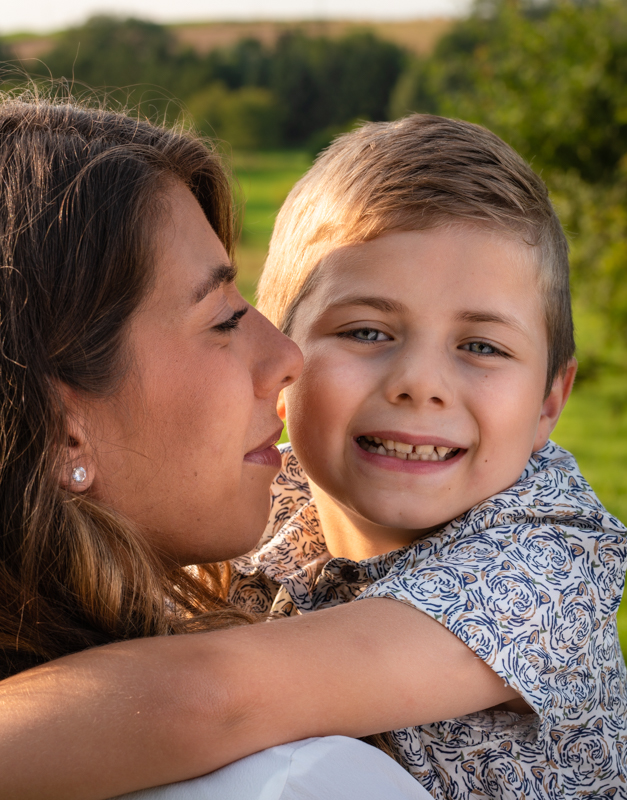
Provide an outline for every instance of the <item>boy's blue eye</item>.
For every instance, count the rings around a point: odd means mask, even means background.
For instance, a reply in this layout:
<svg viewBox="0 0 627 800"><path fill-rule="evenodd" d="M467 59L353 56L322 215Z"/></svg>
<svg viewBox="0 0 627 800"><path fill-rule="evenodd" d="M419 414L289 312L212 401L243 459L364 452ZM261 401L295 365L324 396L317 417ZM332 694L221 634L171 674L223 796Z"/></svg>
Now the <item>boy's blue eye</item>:
<svg viewBox="0 0 627 800"><path fill-rule="evenodd" d="M475 342L471 342L463 345L463 349L476 354L485 355L492 355L501 354L503 353L488 343L479 341Z"/></svg>
<svg viewBox="0 0 627 800"><path fill-rule="evenodd" d="M390 337L377 329L367 328L360 328L341 332L339 335L346 338L350 338L365 342L376 342L389 340Z"/></svg>

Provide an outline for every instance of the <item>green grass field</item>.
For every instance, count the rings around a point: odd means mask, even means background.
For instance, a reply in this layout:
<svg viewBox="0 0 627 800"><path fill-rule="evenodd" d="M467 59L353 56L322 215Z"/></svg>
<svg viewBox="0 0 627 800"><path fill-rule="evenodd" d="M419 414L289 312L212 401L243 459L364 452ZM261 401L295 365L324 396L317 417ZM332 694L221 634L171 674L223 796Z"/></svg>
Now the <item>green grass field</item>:
<svg viewBox="0 0 627 800"><path fill-rule="evenodd" d="M294 183L304 174L311 164L310 158L305 154L297 151L259 154L234 154L233 164L236 181L236 194L242 217L240 238L236 255L239 272L238 283L240 290L248 300L253 301L256 284L262 268L277 212Z"/></svg>
<svg viewBox="0 0 627 800"><path fill-rule="evenodd" d="M622 520L627 520L627 381L627 375L618 370L600 369L593 379L579 380L552 438L575 455L583 472L608 510ZM243 210L242 236L237 251L237 259L240 270L239 287L248 300L253 300L256 282L262 267L276 213L291 187L311 164L309 159L304 153L291 152L287 153L243 154L234 156L234 169L245 203ZM623 649L627 655L627 596L619 613L618 621ZM588 342L589 320L576 313L577 330L584 331Z"/></svg>
<svg viewBox="0 0 627 800"><path fill-rule="evenodd" d="M627 483L627 411L625 407L627 396L627 376L601 372L594 381L585 381L576 386L552 437L557 442L575 455L583 473L609 511L623 521L627 520L627 495L625 491ZM618 625L623 651L627 658L627 593L619 610Z"/></svg>

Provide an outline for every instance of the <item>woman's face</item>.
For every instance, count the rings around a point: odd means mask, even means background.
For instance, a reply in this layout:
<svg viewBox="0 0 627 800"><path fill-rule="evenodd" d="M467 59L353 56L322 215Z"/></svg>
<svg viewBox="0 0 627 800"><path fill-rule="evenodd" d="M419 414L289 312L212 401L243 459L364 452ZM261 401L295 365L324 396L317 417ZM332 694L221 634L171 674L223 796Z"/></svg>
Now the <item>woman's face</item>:
<svg viewBox="0 0 627 800"><path fill-rule="evenodd" d="M123 388L110 398L88 401L84 423L93 457L93 494L140 525L160 551L180 565L220 560L241 554L256 544L269 513L269 486L281 463L275 446L283 427L276 413L277 394L301 372L302 358L298 348L243 299L233 284L234 270L223 247L190 190L178 184L168 192L169 208L161 219L157 245L156 272L153 288L131 321L128 341L133 366Z"/></svg>

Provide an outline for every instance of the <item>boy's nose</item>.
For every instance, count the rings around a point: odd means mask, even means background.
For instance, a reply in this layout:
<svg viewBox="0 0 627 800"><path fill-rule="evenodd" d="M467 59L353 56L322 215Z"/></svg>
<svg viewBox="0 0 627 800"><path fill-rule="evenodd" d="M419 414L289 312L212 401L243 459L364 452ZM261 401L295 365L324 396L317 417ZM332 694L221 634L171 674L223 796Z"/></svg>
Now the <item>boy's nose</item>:
<svg viewBox="0 0 627 800"><path fill-rule="evenodd" d="M389 402L396 404L429 405L435 408L450 406L454 399L454 392L451 378L448 374L446 356L442 355L438 357L421 357L405 355L400 356L386 383L386 397Z"/></svg>

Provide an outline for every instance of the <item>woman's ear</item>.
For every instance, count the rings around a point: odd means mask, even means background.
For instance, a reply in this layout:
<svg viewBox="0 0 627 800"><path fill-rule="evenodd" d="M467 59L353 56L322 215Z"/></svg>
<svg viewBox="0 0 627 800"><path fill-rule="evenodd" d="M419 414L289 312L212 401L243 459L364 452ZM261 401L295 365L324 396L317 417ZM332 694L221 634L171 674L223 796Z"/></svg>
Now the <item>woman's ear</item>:
<svg viewBox="0 0 627 800"><path fill-rule="evenodd" d="M80 401L75 391L64 385L59 387L65 410L66 436L65 458L62 459L59 480L60 486L69 491L80 493L90 488L95 478L95 465L92 448L87 435L84 415L80 413Z"/></svg>
<svg viewBox="0 0 627 800"><path fill-rule="evenodd" d="M286 415L286 407L285 403L284 390L281 390L278 397L277 404L277 413L281 420L285 423Z"/></svg>
<svg viewBox="0 0 627 800"><path fill-rule="evenodd" d="M542 448L548 440L571 393L578 365L576 359L572 358L563 372L555 378L550 392L543 403L537 432L533 448L534 452Z"/></svg>

